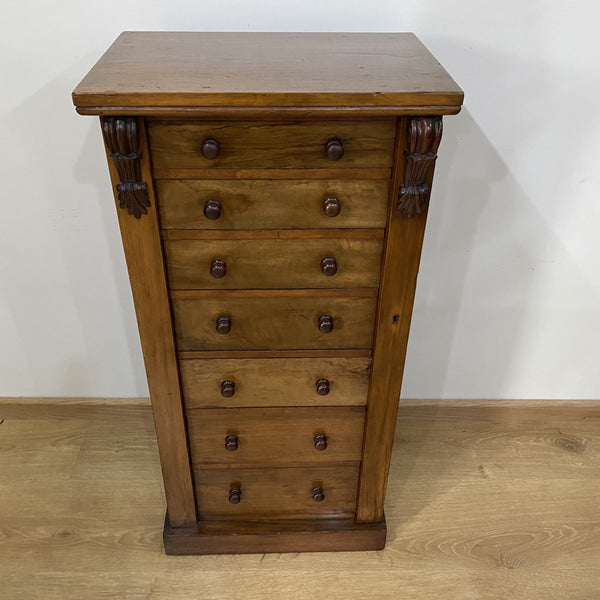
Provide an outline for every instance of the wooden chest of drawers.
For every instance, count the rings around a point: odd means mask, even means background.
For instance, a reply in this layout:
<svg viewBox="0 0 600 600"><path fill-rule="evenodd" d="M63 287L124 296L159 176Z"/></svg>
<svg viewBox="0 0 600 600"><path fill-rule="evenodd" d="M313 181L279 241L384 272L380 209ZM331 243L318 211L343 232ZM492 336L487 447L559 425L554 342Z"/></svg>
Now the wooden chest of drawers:
<svg viewBox="0 0 600 600"><path fill-rule="evenodd" d="M442 130L442 115L458 113L463 98L460 89L412 34L273 34L123 33L72 94L79 113L100 116L140 332L154 414L167 502L165 550L174 554L379 549L385 545L384 499L414 293L434 166Z"/></svg>

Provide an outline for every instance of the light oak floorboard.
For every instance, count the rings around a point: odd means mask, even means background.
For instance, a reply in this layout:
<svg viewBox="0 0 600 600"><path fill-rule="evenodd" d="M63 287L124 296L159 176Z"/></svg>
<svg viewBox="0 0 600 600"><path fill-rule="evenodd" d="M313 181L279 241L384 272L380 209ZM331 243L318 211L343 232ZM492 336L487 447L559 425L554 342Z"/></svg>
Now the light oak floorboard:
<svg viewBox="0 0 600 600"><path fill-rule="evenodd" d="M388 545L382 552L168 557L162 551L161 537L165 506L150 407L131 403L123 407L82 400L80 404L0 403L0 596L4 600L63 600L78 599L173 600L196 598L219 600L239 596L247 600L335 598L502 600L594 600L600 583L600 533L599 500L600 404L526 403L401 404L386 506Z"/></svg>

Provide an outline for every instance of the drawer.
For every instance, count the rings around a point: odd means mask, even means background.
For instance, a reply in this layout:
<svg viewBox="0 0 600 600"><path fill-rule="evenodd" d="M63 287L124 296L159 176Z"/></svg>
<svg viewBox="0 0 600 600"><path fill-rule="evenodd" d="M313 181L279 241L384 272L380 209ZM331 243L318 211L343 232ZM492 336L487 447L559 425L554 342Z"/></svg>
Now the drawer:
<svg viewBox="0 0 600 600"><path fill-rule="evenodd" d="M260 292L254 294L250 291L230 292L172 292L171 296L177 346L179 351L205 350L233 350L256 349L274 350L287 349L366 349L372 346L377 294L366 296L338 296L328 290L311 290L311 295L298 296L287 290L283 292ZM334 328L327 332L329 322ZM331 295L316 293L325 292Z"/></svg>
<svg viewBox="0 0 600 600"><path fill-rule="evenodd" d="M339 467L244 469L215 469L195 470L194 475L199 520L330 518L353 517L355 512L359 469L356 465Z"/></svg>
<svg viewBox="0 0 600 600"><path fill-rule="evenodd" d="M371 358L367 357L354 358L273 358L181 360L179 364L185 408L205 408L271 406L366 405Z"/></svg>
<svg viewBox="0 0 600 600"><path fill-rule="evenodd" d="M237 289L377 287L379 282L384 230L351 230L349 232L367 234L363 237L302 239L282 239L274 237L277 232L268 232L272 239L164 239L164 247L168 278L171 289Z"/></svg>
<svg viewBox="0 0 600 600"><path fill-rule="evenodd" d="M192 463L195 468L203 468L211 465L220 466L285 466L322 464L361 460L365 407L311 407L307 408L247 408L207 409L188 411L187 420Z"/></svg>
<svg viewBox="0 0 600 600"><path fill-rule="evenodd" d="M384 228L386 223L386 210L388 199L389 181L385 179L368 179L326 180L157 180L155 184L162 227L168 229L310 229L333 228Z"/></svg>
<svg viewBox="0 0 600 600"><path fill-rule="evenodd" d="M391 168L395 134L395 118L361 121L259 122L229 122L155 121L148 123L148 132L153 168L158 171L171 169L266 168L282 169L289 168L351 169L364 168ZM330 151L335 144L335 152Z"/></svg>

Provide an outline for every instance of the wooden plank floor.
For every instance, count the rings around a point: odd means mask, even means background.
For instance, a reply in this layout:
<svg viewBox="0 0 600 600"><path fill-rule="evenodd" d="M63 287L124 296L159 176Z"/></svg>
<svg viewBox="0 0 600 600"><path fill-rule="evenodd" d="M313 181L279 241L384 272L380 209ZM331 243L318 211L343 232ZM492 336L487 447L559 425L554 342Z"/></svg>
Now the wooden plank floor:
<svg viewBox="0 0 600 600"><path fill-rule="evenodd" d="M131 403L105 405L89 402L64 404L0 403L0 594L1 600L159 600L220 599L263 600L287 599L462 600L597 600L600 596L600 403L510 403L402 404L386 507L389 546L382 552L354 553L168 557L162 552L161 533L165 508L151 414L148 405Z"/></svg>

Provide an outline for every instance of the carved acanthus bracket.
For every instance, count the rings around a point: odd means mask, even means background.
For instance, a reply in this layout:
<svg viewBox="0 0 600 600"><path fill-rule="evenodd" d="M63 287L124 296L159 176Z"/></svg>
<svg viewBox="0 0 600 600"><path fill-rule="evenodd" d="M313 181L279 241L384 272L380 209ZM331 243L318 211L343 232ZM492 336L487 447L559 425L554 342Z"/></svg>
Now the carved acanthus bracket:
<svg viewBox="0 0 600 600"><path fill-rule="evenodd" d="M105 143L110 153L110 157L117 169L120 181L116 186L120 206L139 219L142 214L147 214L147 209L150 205L147 183L141 180L141 158L142 154L139 148L138 122L136 117L102 117L102 130Z"/></svg>
<svg viewBox="0 0 600 600"><path fill-rule="evenodd" d="M406 163L404 182L400 187L397 208L404 218L411 218L426 211L431 189L428 182L430 173L434 166L437 156L437 151L441 140L442 130L442 117L437 115L432 117L413 117L409 119L407 147L405 151Z"/></svg>

